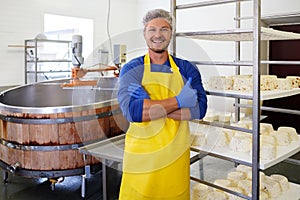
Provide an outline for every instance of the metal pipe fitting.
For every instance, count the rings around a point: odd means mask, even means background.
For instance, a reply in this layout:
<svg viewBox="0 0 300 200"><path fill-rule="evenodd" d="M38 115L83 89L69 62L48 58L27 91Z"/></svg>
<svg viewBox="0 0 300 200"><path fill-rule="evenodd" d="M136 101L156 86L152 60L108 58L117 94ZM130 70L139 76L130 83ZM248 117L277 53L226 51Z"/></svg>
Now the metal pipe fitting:
<svg viewBox="0 0 300 200"><path fill-rule="evenodd" d="M12 173L14 173L20 169L21 167L21 163L18 161L13 164L7 167L7 170Z"/></svg>

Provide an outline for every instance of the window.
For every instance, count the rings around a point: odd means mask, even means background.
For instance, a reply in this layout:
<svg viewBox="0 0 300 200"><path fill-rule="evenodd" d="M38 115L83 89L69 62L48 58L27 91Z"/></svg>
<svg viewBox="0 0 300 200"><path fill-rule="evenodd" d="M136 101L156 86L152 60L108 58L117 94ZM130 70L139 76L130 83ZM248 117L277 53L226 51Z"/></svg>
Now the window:
<svg viewBox="0 0 300 200"><path fill-rule="evenodd" d="M61 79L70 78L71 74L72 63L70 62L71 58L71 43L67 42L59 42L39 41L37 48L38 55L36 55L37 59L42 62L36 64L32 62L26 67L31 72L27 74L27 83L37 82L56 79ZM93 28L94 20L90 19L56 15L48 14L44 14L44 34L38 34L37 38L41 39L45 39L52 40L56 40L71 41L73 35L77 34L82 36L83 44L82 55L86 61L93 51ZM36 78L35 73L38 73ZM32 54L29 55L33 56Z"/></svg>
<svg viewBox="0 0 300 200"><path fill-rule="evenodd" d="M93 52L93 38L94 26L93 28L94 20L92 19L80 18L74 17L57 15L49 14L45 14L44 17L44 32L48 39L63 40L72 40L72 35L77 34L82 35L83 41L83 57L86 58Z"/></svg>

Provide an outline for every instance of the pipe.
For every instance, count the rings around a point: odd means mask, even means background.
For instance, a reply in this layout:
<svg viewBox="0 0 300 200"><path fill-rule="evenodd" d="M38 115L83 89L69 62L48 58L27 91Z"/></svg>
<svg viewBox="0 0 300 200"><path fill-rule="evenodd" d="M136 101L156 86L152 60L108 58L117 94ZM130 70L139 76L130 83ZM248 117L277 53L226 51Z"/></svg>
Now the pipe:
<svg viewBox="0 0 300 200"><path fill-rule="evenodd" d="M17 171L21 168L21 163L18 161L13 164L7 167L7 170L11 172L11 173L15 173Z"/></svg>
<svg viewBox="0 0 300 200"><path fill-rule="evenodd" d="M56 183L60 183L64 181L64 177L59 177L61 178L49 178L49 180L51 184L50 186L52 191L56 190L55 189L55 185Z"/></svg>

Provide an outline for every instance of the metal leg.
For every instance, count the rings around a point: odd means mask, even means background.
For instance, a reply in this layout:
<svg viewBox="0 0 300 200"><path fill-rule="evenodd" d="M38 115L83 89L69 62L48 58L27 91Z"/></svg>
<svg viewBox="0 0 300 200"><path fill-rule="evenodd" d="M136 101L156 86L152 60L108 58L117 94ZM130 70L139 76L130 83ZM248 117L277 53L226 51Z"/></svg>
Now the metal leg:
<svg viewBox="0 0 300 200"><path fill-rule="evenodd" d="M204 170L203 163L203 159L200 159L199 162L199 176L201 177L198 177L202 180L204 180L204 173L203 168Z"/></svg>
<svg viewBox="0 0 300 200"><path fill-rule="evenodd" d="M86 179L91 177L91 167L90 165L86 165L84 168L84 173L81 177L81 197L84 198L85 198L86 194Z"/></svg>
<svg viewBox="0 0 300 200"><path fill-rule="evenodd" d="M3 170L3 183L6 183L4 184L8 183L8 172L5 170Z"/></svg>
<svg viewBox="0 0 300 200"><path fill-rule="evenodd" d="M82 179L81 190L81 195L84 199L86 195L86 179L91 177L91 169L90 165L86 165L85 168L85 174L82 175Z"/></svg>
<svg viewBox="0 0 300 200"><path fill-rule="evenodd" d="M82 179L81 190L81 197L84 198L85 198L86 194L86 175L84 175L86 174L82 175Z"/></svg>
<svg viewBox="0 0 300 200"><path fill-rule="evenodd" d="M102 159L102 180L103 196L103 200L107 200L107 179L106 174L107 176L106 171L106 159Z"/></svg>

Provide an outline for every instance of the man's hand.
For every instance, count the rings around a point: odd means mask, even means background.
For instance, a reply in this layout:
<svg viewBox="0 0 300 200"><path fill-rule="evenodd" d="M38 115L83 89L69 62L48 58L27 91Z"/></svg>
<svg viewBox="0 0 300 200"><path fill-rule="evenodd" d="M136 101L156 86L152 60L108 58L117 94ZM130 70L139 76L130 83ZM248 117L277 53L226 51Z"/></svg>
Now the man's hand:
<svg viewBox="0 0 300 200"><path fill-rule="evenodd" d="M184 86L179 94L179 95L176 96L176 99L178 103L178 107L181 108L187 108L194 107L196 105L197 101L197 90L193 89L190 85L192 78L190 77Z"/></svg>

